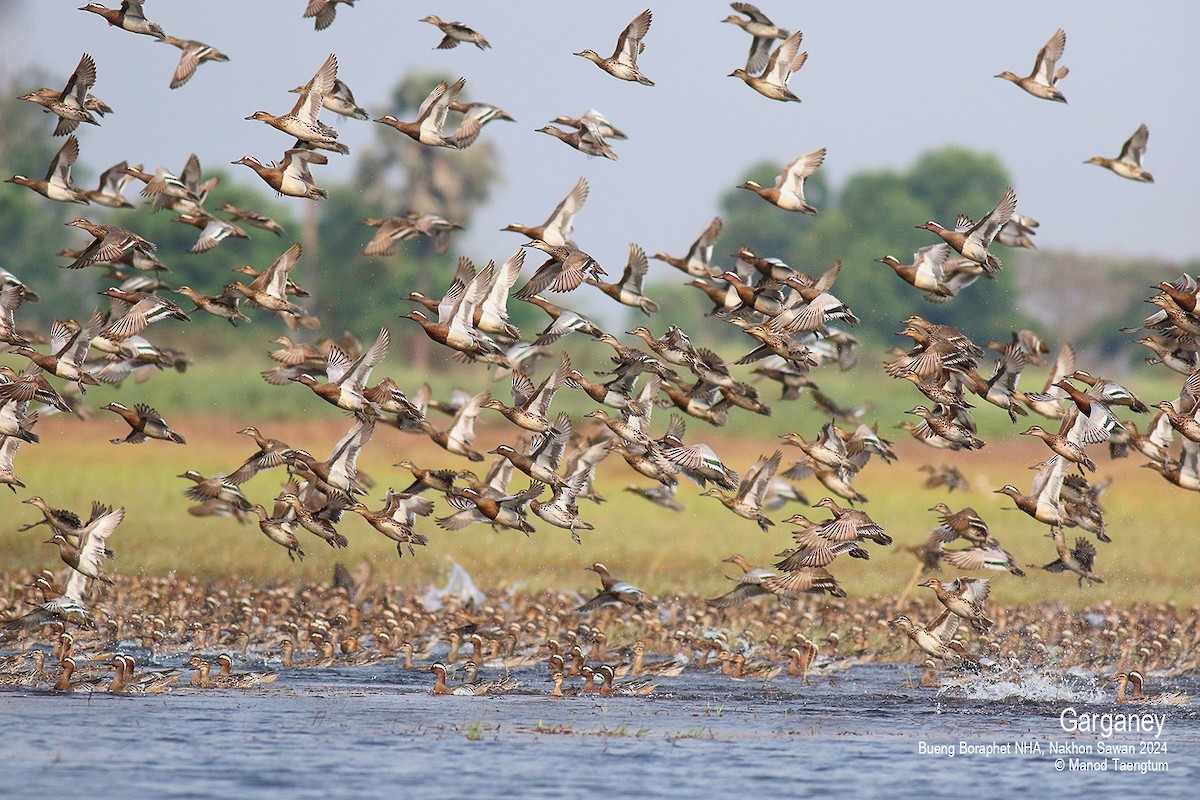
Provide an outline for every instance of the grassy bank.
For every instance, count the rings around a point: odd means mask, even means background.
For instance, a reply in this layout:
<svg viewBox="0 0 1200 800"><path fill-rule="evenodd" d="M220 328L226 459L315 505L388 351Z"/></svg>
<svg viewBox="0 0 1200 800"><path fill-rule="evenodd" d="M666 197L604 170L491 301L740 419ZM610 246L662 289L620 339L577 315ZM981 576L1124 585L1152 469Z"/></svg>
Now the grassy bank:
<svg viewBox="0 0 1200 800"><path fill-rule="evenodd" d="M306 560L294 564L256 529L228 519L198 519L187 515L186 480L175 477L189 468L206 474L232 469L254 450L252 441L233 432L252 421L267 434L323 456L349 424L332 409L318 408L299 386L269 389L271 396L299 395L311 419L264 423L278 411L273 403L233 416L167 416L172 425L188 437L187 447L153 441L138 446L109 444L108 438L125 434L117 417L104 413L87 423L56 415L38 425L43 442L22 449L17 471L30 489L0 497L0 561L9 569L60 566L52 546L43 544L45 527L23 534L17 528L40 517L35 508L19 503L36 492L54 506L85 512L92 499L128 508L127 519L110 542L120 555L110 570L125 574L243 575L252 578L325 578L337 562L371 561L380 579L423 585L443 579L450 558L461 564L485 587L588 589L595 578L581 569L599 559L616 573L656 594L724 592L737 569L720 561L737 552L757 564L768 564L790 543L790 526L779 524L764 534L685 482L678 493L686 508L682 514L659 508L622 489L629 484L646 484L615 456L602 465L597 486L608 502L582 505L583 516L597 527L576 546L565 532L533 519L539 530L531 536L476 525L459 532L443 532L430 520L418 521L431 543L413 558L398 559L393 545L352 514L339 525L352 544L339 552L301 531ZM1114 475L1114 486L1103 498L1113 544L1100 545L1096 570L1107 583L1081 589L1073 576L1032 571L1025 580L994 572L994 597L1001 602L1060 600L1070 603L1194 600L1197 543L1189 512L1196 497L1171 486L1134 459L1110 462L1102 457L1100 476ZM900 440L901 461L891 466L872 461L857 482L870 501L864 508L900 543L920 543L936 522L928 508L938 501L975 507L1021 563L1045 564L1056 557L1043 527L1011 508L1011 502L991 491L1010 482L1027 491L1033 473L1026 468L1047 456L1039 441L995 440L981 452L951 455L974 487L968 494L922 489L921 464L946 461L942 453ZM412 435L380 427L359 464L377 483L367 504L377 508L387 487L406 487L410 474L390 465L406 457L423 466L464 468L471 465ZM832 570L852 596L896 595L914 570L915 559L895 548L872 547L870 562L841 558ZM776 440L694 427L694 440L709 442L731 466L743 473L758 455L775 449ZM284 477L278 470L258 476L244 487L251 500L269 505ZM484 449L513 438L513 429L493 419L479 432ZM798 484L814 503L827 492L811 478ZM777 521L798 512L821 518L825 513L790 506L772 514ZM814 423L776 417L771 432ZM440 500L434 516L446 516L451 510ZM798 450L785 447L785 468Z"/></svg>

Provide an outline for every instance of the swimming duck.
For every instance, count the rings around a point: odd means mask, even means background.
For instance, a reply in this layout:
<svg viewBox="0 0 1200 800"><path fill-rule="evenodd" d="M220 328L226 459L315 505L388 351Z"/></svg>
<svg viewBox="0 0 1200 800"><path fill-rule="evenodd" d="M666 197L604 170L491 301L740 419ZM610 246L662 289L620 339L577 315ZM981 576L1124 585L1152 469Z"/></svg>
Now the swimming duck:
<svg viewBox="0 0 1200 800"><path fill-rule="evenodd" d="M1142 167L1142 161L1145 155L1148 139L1148 129L1145 124L1141 124L1131 137L1124 143L1117 158L1113 159L1098 156L1090 158L1085 163L1098 165L1110 170L1121 177L1136 181L1153 183L1153 176Z"/></svg>
<svg viewBox="0 0 1200 800"><path fill-rule="evenodd" d="M735 15L729 15L722 22L735 24L753 37L745 69L748 73L757 73L766 66L771 50L771 46L774 39L785 39L790 35L788 31L774 24L765 14L752 4L741 2L732 2L731 6L734 10L749 17L745 18Z"/></svg>
<svg viewBox="0 0 1200 800"><path fill-rule="evenodd" d="M211 45L199 41L180 39L166 34L159 41L173 45L182 51L179 63L173 75L169 88L175 89L185 84L195 72L199 64L207 61L228 62L229 58Z"/></svg>
<svg viewBox="0 0 1200 800"><path fill-rule="evenodd" d="M610 58L602 58L595 51L588 49L573 54L588 59L609 74L619 79L652 86L653 82L640 72L637 66L637 58L644 49L643 39L648 32L652 19L652 14L649 8L640 14L624 29L617 42L616 49Z"/></svg>
<svg viewBox="0 0 1200 800"><path fill-rule="evenodd" d="M474 44L481 50L485 50L491 46L483 36L471 28L457 21L444 21L435 15L430 15L418 21L430 23L443 32L444 36L435 49L453 49L460 43Z"/></svg>
<svg viewBox="0 0 1200 800"><path fill-rule="evenodd" d="M954 231L946 229L933 220L915 227L931 231L940 237L957 252L980 265L991 275L1001 269L1001 261L988 251L988 247L999 231L1009 220L1015 211L1017 199L1014 191L1009 187L995 207L977 223L962 215L958 217Z"/></svg>
<svg viewBox="0 0 1200 800"><path fill-rule="evenodd" d="M246 156L231 163L244 165L251 168L270 186L281 195L318 200L327 198L328 193L315 185L309 165L314 164L323 165L328 163L327 156L309 149L298 147L286 150L278 164L265 165L254 157Z"/></svg>
<svg viewBox="0 0 1200 800"><path fill-rule="evenodd" d="M1060 28L1051 37L1045 46L1040 49L1035 60L1033 71L1026 77L1021 77L1009 71L1004 71L994 77L1010 80L1028 93L1039 98L1065 103L1066 99L1056 86L1057 82L1066 76L1069 70L1065 66L1057 68L1057 61L1062 58L1066 42L1066 36L1064 30Z"/></svg>
<svg viewBox="0 0 1200 800"><path fill-rule="evenodd" d="M262 121L306 144L343 153L348 152L348 148L337 142L337 131L319 121L318 117L323 105L323 97L332 90L337 77L338 64L336 55L331 54L304 88L291 111L284 115L276 116L264 111L257 111L245 119Z"/></svg>
<svg viewBox="0 0 1200 800"><path fill-rule="evenodd" d="M100 125L86 107L86 99L88 91L95 83L97 74L95 61L91 56L84 53L62 92L56 92L50 89L43 89L24 95L21 99L36 103L59 117L53 135L62 136L72 132L81 121L95 125Z"/></svg>
<svg viewBox="0 0 1200 800"><path fill-rule="evenodd" d="M164 38L165 34L161 26L146 19L143 8L145 0L123 0L119 9L110 9L98 3L89 3L79 9L100 15L112 26L118 27L133 33L147 35L160 39Z"/></svg>
<svg viewBox="0 0 1200 800"><path fill-rule="evenodd" d="M71 168L79 157L79 142L73 134L65 142L51 161L44 180L31 179L23 175L16 175L4 181L24 186L51 200L62 202L89 204L88 194L71 186Z"/></svg>
<svg viewBox="0 0 1200 800"><path fill-rule="evenodd" d="M320 31L329 27L335 20L337 9L339 3L353 7L355 0L309 0L302 18L315 18L315 30Z"/></svg>
<svg viewBox="0 0 1200 800"><path fill-rule="evenodd" d="M590 187L586 180L581 176L568 194L556 207L541 226L530 227L517 223L508 224L503 230L521 233L533 239L539 239L556 246L565 246L570 240L573 232L574 218L588 198Z"/></svg>
<svg viewBox="0 0 1200 800"><path fill-rule="evenodd" d="M1109 678L1118 683L1118 691L1114 702L1121 703L1172 704L1186 704L1191 702L1191 696L1182 692L1161 692L1147 693L1143 691L1144 677L1140 671L1134 670L1127 672L1118 672ZM1128 685L1132 685L1133 694L1126 696L1126 690Z"/></svg>
<svg viewBox="0 0 1200 800"><path fill-rule="evenodd" d="M808 53L799 51L803 35L799 30L787 37L770 56L761 75L753 75L750 66L745 69L736 69L728 76L741 78L746 84L765 97L782 102L801 102L799 98L791 92L787 85L790 76L805 64Z"/></svg>
<svg viewBox="0 0 1200 800"><path fill-rule="evenodd" d="M387 115L374 121L390 126L424 145L463 149L472 144L478 136L481 129L479 118L467 115L452 135L446 135L443 131L450 103L454 102L465 85L465 77L450 85L443 81L434 88L419 107L416 122L400 122L395 116Z"/></svg>
<svg viewBox="0 0 1200 800"><path fill-rule="evenodd" d="M798 157L788 164L777 178L773 188L766 188L753 181L747 181L738 187L751 190L780 209L814 215L818 213L816 209L809 205L804 196L804 181L822 165L826 155L826 149L822 148Z"/></svg>

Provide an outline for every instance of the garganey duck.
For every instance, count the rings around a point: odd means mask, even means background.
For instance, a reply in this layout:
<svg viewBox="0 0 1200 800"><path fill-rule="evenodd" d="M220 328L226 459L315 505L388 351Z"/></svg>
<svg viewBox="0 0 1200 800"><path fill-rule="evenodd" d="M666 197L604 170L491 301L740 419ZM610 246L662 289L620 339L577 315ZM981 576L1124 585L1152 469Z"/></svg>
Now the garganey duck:
<svg viewBox="0 0 1200 800"><path fill-rule="evenodd" d="M434 214L422 214L412 210L403 216L365 219L362 224L379 229L364 249L364 254L371 256L386 256L395 254L402 242L424 236L433 239L436 253L443 254L449 249L451 231L463 229L461 225Z"/></svg>
<svg viewBox="0 0 1200 800"><path fill-rule="evenodd" d="M491 46L485 38L476 31L460 22L454 21L444 21L435 15L429 15L418 21L430 23L439 29L445 35L435 49L453 49L460 43L474 44L481 50L485 50Z"/></svg>
<svg viewBox="0 0 1200 800"><path fill-rule="evenodd" d="M956 550L946 550L942 552L942 559L956 569L970 571L986 569L1004 570L1018 577L1024 577L1026 573L1020 568L1012 554L1003 549L995 538L991 538L982 546Z"/></svg>
<svg viewBox="0 0 1200 800"><path fill-rule="evenodd" d="M132 410L117 402L112 402L100 408L117 413L132 429L126 437L109 440L114 444L125 443L139 444L150 438L186 445L186 440L181 434L171 431L161 416L156 410L145 404L138 404Z"/></svg>
<svg viewBox="0 0 1200 800"><path fill-rule="evenodd" d="M530 379L523 372L515 371L512 377L511 384L514 406L508 407L503 402L493 399L484 403L483 407L497 411L514 424L521 428L538 433L544 433L550 430L552 424L548 415L549 407L557 391L571 370L571 361L569 355L564 354L557 368L550 373L536 389Z"/></svg>
<svg viewBox="0 0 1200 800"><path fill-rule="evenodd" d="M248 239L249 235L241 228L229 221L215 217L207 213L201 214L180 214L174 221L193 226L202 231L195 243L187 252L193 254L203 253L213 249L221 242L228 238L235 238Z"/></svg>
<svg viewBox="0 0 1200 800"><path fill-rule="evenodd" d="M764 199L783 210L815 215L819 212L807 202L804 196L804 181L822 165L826 154L826 149L822 148L798 157L788 164L777 178L773 188L766 188L753 181L745 181L739 188L750 189Z"/></svg>
<svg viewBox="0 0 1200 800"><path fill-rule="evenodd" d="M590 187L586 180L581 176L568 194L555 208L543 224L539 226L531 227L516 223L511 223L501 230L519 232L533 239L539 239L555 246L565 246L570 240L573 232L574 218L587 200Z"/></svg>
<svg viewBox="0 0 1200 800"><path fill-rule="evenodd" d="M1085 579L1092 583L1105 583L1093 571L1096 554L1095 546L1088 540L1082 537L1078 537L1073 548L1068 548L1062 526L1053 526L1051 535L1058 555L1056 560L1042 567L1045 571L1057 573L1072 572L1078 575L1078 583L1081 588Z"/></svg>
<svg viewBox="0 0 1200 800"><path fill-rule="evenodd" d="M662 261L696 278L712 278L717 271L711 264L714 247L723 227L723 220L716 216L689 248L685 256L681 258L671 256L664 252L655 253L652 258Z"/></svg>
<svg viewBox="0 0 1200 800"><path fill-rule="evenodd" d="M907 636L924 652L941 660L956 660L957 656L948 647L961 619L947 608L927 627L918 626L906 615L899 615L889 622L891 626L899 629Z"/></svg>
<svg viewBox="0 0 1200 800"><path fill-rule="evenodd" d="M601 677L602 683L598 693L602 696L639 696L649 694L657 688L657 684L647 680L625 681L614 683L616 672L612 666L606 664L601 666L595 671Z"/></svg>
<svg viewBox="0 0 1200 800"><path fill-rule="evenodd" d="M285 504L276 501L273 511L269 514L261 504L256 504L247 509L258 516L260 530L272 541L286 549L290 560L294 561L297 557L302 561L305 555L294 533L298 523L290 508Z"/></svg>
<svg viewBox="0 0 1200 800"><path fill-rule="evenodd" d="M767 568L752 566L743 556L736 554L723 561L735 564L742 569L743 574L736 579L737 585L728 592L706 601L706 605L713 608L724 609L732 608L760 597L773 596L775 592L763 585L765 580L772 578L777 578L779 574Z"/></svg>
<svg viewBox="0 0 1200 800"><path fill-rule="evenodd" d="M85 192L75 189L71 184L71 168L79 157L79 142L73 134L65 142L50 162L45 179L41 180L32 179L22 175L16 175L4 181L25 186L35 192L53 201L88 204L90 200Z"/></svg>
<svg viewBox="0 0 1200 800"><path fill-rule="evenodd" d="M188 286L184 285L173 291L186 297L194 303L194 311L200 310L218 317L226 319L235 327L239 321L250 322L250 318L238 310L238 303L241 296L236 293L222 294L214 296L203 295Z"/></svg>
<svg viewBox="0 0 1200 800"><path fill-rule="evenodd" d="M611 57L607 58L600 57L595 51L588 49L573 54L588 59L609 74L619 79L652 86L653 82L640 72L637 66L637 58L644 49L643 39L648 32L652 19L651 9L646 9L633 20L623 31L618 39L615 51Z"/></svg>
<svg viewBox="0 0 1200 800"><path fill-rule="evenodd" d="M309 0L302 17L306 19L314 18L315 30L320 31L329 27L335 20L338 3L353 7L355 0Z"/></svg>
<svg viewBox="0 0 1200 800"><path fill-rule="evenodd" d="M62 532L56 531L52 538L45 542L57 545L63 562L82 575L106 583L112 583L105 573L103 567L103 561L113 556L112 551L107 548L106 541L123 521L125 514L125 508L110 509L106 508L104 512L97 515L81 529L77 543L70 542Z"/></svg>
<svg viewBox="0 0 1200 800"><path fill-rule="evenodd" d="M348 539L337 531L332 522L319 512L309 508L294 492L286 491L274 499L277 503L281 503L290 508L295 515L299 526L327 542L332 548L344 548L348 546ZM342 509L341 498L334 498L336 508Z"/></svg>
<svg viewBox="0 0 1200 800"><path fill-rule="evenodd" d="M239 221L247 225L272 232L279 236L283 236L285 232L280 224L268 216L254 210L242 209L231 203L224 203L217 210L230 214L232 219Z"/></svg>
<svg viewBox="0 0 1200 800"><path fill-rule="evenodd" d="M557 470L567 444L574 432L569 416L565 412L561 412L554 423L532 443L528 453L523 453L508 445L501 445L488 453L500 456L508 460L519 470L537 481L548 484L555 488L565 486L566 480Z"/></svg>
<svg viewBox="0 0 1200 800"><path fill-rule="evenodd" d="M122 196L123 187L134 177L127 172L129 164L125 161L121 161L100 174L98 188L94 190L82 190L84 194L91 203L113 208L130 208L134 207L131 202Z"/></svg>
<svg viewBox="0 0 1200 800"><path fill-rule="evenodd" d="M387 328L383 328L372 347L353 362L336 346L330 349L326 370L327 382L322 384L309 374L296 375L295 380L307 386L322 399L335 406L346 411L376 413L373 406L364 395L364 389L371 373L386 357L390 344L390 334Z"/></svg>
<svg viewBox="0 0 1200 800"><path fill-rule="evenodd" d="M740 78L758 93L770 99L785 102L789 101L800 102L800 98L791 92L787 85L790 76L801 68L807 60L807 52L799 52L803 34L799 30L788 36L771 54L761 75L755 75L749 66L745 69L736 69L728 76Z"/></svg>
<svg viewBox="0 0 1200 800"><path fill-rule="evenodd" d="M638 309L647 315L659 312L659 305L643 293L643 284L649 267L647 257L643 249L632 242L629 246L629 256L620 280L615 283L608 283L591 276L585 277L585 282L598 288L621 304Z"/></svg>
<svg viewBox="0 0 1200 800"><path fill-rule="evenodd" d="M10 353L26 357L43 370L66 380L76 382L81 392L86 392L84 385L97 385L98 381L81 367L93 339L105 325L105 319L102 313L97 309L84 327L73 321L54 320L51 325L50 354L45 355L21 344L10 347Z"/></svg>
<svg viewBox="0 0 1200 800"><path fill-rule="evenodd" d="M982 266L987 273L993 274L1001 269L1001 262L997 257L988 252L988 248L1000 229L1010 220L1016 208L1017 199L1014 191L1009 187L995 207L977 223L960 214L953 230L948 230L935 221L930 221L915 227L931 231L940 237L957 252Z"/></svg>
<svg viewBox="0 0 1200 800"><path fill-rule="evenodd" d="M481 129L480 118L470 115L465 116L452 136L443 132L450 103L454 102L465 85L465 78L460 78L451 85L443 81L436 86L421 104L415 122L402 122L392 115L387 115L374 121L390 126L424 145L463 149L472 144L478 136Z"/></svg>
<svg viewBox="0 0 1200 800"><path fill-rule="evenodd" d="M152 258L155 244L122 227L97 224L82 218L78 218L65 224L86 230L95 239L66 269L80 269L102 261L114 261L127 251L137 250Z"/></svg>
<svg viewBox="0 0 1200 800"><path fill-rule="evenodd" d="M628 583L614 579L605 565L598 562L584 569L595 572L599 577L602 585L601 590L592 598L577 608L578 612L590 611L603 606L624 604L632 606L640 611L657 609L657 605L644 591Z"/></svg>
<svg viewBox="0 0 1200 800"><path fill-rule="evenodd" d="M501 527L519 530L528 535L535 530L527 521L525 510L529 503L543 488L542 483L534 485L514 495L506 495L496 498L484 497L472 488L466 488L446 495L446 500L457 512L447 517L437 519L437 524L445 530L459 530L477 522L487 522Z"/></svg>
<svg viewBox="0 0 1200 800"><path fill-rule="evenodd" d="M193 481L195 485L183 491L191 499L198 503L217 501L231 508L244 512L249 510L251 504L241 491L237 483L232 478L228 478L222 473L217 473L210 478L206 478L195 470L189 470L176 477L184 478Z"/></svg>
<svg viewBox="0 0 1200 800"><path fill-rule="evenodd" d="M1042 466L1034 480L1031 490L1031 495L1024 495L1014 486L1007 484L995 492L1009 496L1020 510L1044 524L1054 526L1068 524L1061 505L1060 498L1068 460L1054 456Z"/></svg>
<svg viewBox="0 0 1200 800"><path fill-rule="evenodd" d="M63 90L59 92L49 89L43 89L24 95L21 99L36 103L59 117L54 132L54 136L62 136L72 132L81 121L98 126L99 124L86 107L87 92L96 81L96 65L93 58L85 52Z"/></svg>
<svg viewBox="0 0 1200 800"><path fill-rule="evenodd" d="M120 7L114 10L97 3L89 3L79 9L97 14L106 20L110 26L118 27L132 33L147 35L160 39L165 37L164 31L158 24L151 22L145 17L143 8L145 0L123 0Z"/></svg>
<svg viewBox="0 0 1200 800"><path fill-rule="evenodd" d="M471 398L456 414L450 428L444 431L439 430L426 420L422 420L419 424L421 428L435 443L452 454L463 456L474 462L481 462L485 459L483 454L471 449L475 436L475 421L482 407L490 398L490 392L486 390Z"/></svg>
<svg viewBox="0 0 1200 800"><path fill-rule="evenodd" d="M357 105L350 87L339 78L335 80L332 89L322 97L322 104L324 108L342 116L362 120L370 119L368 112L363 108ZM300 94L307 90L303 85L288 91Z"/></svg>
<svg viewBox="0 0 1200 800"><path fill-rule="evenodd" d="M599 126L593 121L586 118L580 120L580 124L575 130L565 130L552 125L543 126L535 131L548 134L560 140L588 156L600 156L614 161L619 160L619 156L608 144Z"/></svg>
<svg viewBox="0 0 1200 800"><path fill-rule="evenodd" d="M328 193L315 185L309 165L314 164L323 165L329 163L326 156L313 150L302 148L293 148L285 151L279 163L267 165L249 155L231 163L244 165L251 168L270 186L281 195L318 200L327 198Z"/></svg>
<svg viewBox="0 0 1200 800"><path fill-rule="evenodd" d="M14 460L23 440L15 436L5 436L0 441L0 484L7 485L15 495L17 487L25 488L25 484L18 478L14 471Z"/></svg>
<svg viewBox="0 0 1200 800"><path fill-rule="evenodd" d="M1026 77L1021 77L1009 71L1004 71L994 77L1009 80L1033 96L1066 104L1066 99L1056 86L1057 82L1068 74L1068 67L1057 67L1058 60L1062 58L1066 43L1066 36L1064 30L1060 28L1054 33L1046 44L1038 52L1032 72Z"/></svg>
<svg viewBox="0 0 1200 800"><path fill-rule="evenodd" d="M742 479L734 496L727 496L721 490L713 488L705 490L702 495L716 498L731 511L737 515L755 522L764 532L775 523L761 511L761 505L767 487L779 466L782 456L782 451L776 451L771 457L761 456Z"/></svg>
<svg viewBox="0 0 1200 800"><path fill-rule="evenodd" d="M934 296L948 298L953 296L953 291L946 285L943 267L951 251L949 245L941 244L924 247L914 253L914 262L910 265L903 265L894 257L889 255L876 261L891 267L898 277L913 286Z"/></svg>
<svg viewBox="0 0 1200 800"><path fill-rule="evenodd" d="M1034 425L1019 435L1031 435L1042 439L1051 450L1066 460L1079 465L1081 474L1085 467L1092 472L1096 472L1096 465L1085 453L1083 446L1065 436L1048 432L1040 426Z"/></svg>
<svg viewBox="0 0 1200 800"><path fill-rule="evenodd" d="M585 473L576 473L559 486L554 487L551 501L543 503L535 498L530 501L530 510L538 517L556 527L568 530L576 544L582 543L577 530L594 530L594 526L580 518L577 499L592 476ZM540 483L534 483L531 487L540 490L545 486Z"/></svg>
<svg viewBox="0 0 1200 800"><path fill-rule="evenodd" d="M932 410L921 404L905 412L919 416L923 421L917 428L927 428L931 432L946 441L967 449L978 449L985 446L985 442L975 435L974 426L965 408L955 408L939 404ZM923 437L914 432L914 436Z"/></svg>
<svg viewBox="0 0 1200 800"><path fill-rule="evenodd" d="M595 277L608 275L591 255L572 245L552 245L540 239L535 239L520 246L537 249L547 254L550 258L542 264L526 284L515 293L518 298L529 299L547 289L556 292L565 292L572 291L583 283L587 277Z"/></svg>
<svg viewBox="0 0 1200 800"><path fill-rule="evenodd" d="M169 88L174 89L181 87L193 76L199 64L207 61L228 62L230 58L212 46L201 41L180 39L170 35L162 36L159 41L170 44L181 50L180 61L172 77Z"/></svg>
<svg viewBox="0 0 1200 800"><path fill-rule="evenodd" d="M291 111L283 115L276 116L264 111L257 111L245 119L262 121L308 145L341 153L348 153L348 148L338 142L336 130L320 122L318 117L323 105L323 97L332 91L337 77L338 62L335 54L330 54L300 95Z"/></svg>
<svg viewBox="0 0 1200 800"><path fill-rule="evenodd" d="M741 2L732 2L731 7L737 12L747 15L747 19L733 14L728 16L722 22L735 24L753 37L745 69L748 73L757 73L766 66L774 39L785 39L790 35L788 31L776 25L760 10L752 4Z"/></svg>
<svg viewBox="0 0 1200 800"><path fill-rule="evenodd" d="M289 293L288 288L289 274L299 261L303 251L300 243L296 243L280 254L267 270L258 273L249 285L237 280L225 286L223 293L244 296L252 307L267 310L295 323L304 320L307 315L305 310L288 299Z"/></svg>
<svg viewBox="0 0 1200 800"><path fill-rule="evenodd" d="M1113 159L1098 156L1090 158L1085 163L1098 165L1110 170L1121 177L1136 181L1153 183L1153 176L1142 167L1142 161L1145 155L1148 139L1148 129L1145 124L1141 124L1131 137L1124 143L1117 158Z"/></svg>
<svg viewBox="0 0 1200 800"><path fill-rule="evenodd" d="M919 585L933 590L938 600L953 614L969 622L974 630L980 633L986 633L995 623L984 614L982 605L990 591L990 580L961 577L944 586L940 580L932 578Z"/></svg>
<svg viewBox="0 0 1200 800"><path fill-rule="evenodd" d="M1187 704L1191 702L1191 696L1182 692L1161 692L1147 693L1143 691L1144 677L1140 671L1134 670L1127 672L1118 672L1108 678L1118 684L1118 691L1115 699L1116 703L1160 704ZM1132 694L1127 696L1126 691L1132 685Z"/></svg>
<svg viewBox="0 0 1200 800"><path fill-rule="evenodd" d="M433 501L415 494L396 492L389 488L384 505L378 512L371 511L359 501L349 508L358 514L379 532L396 542L397 553L401 558L406 545L411 555L415 556L413 545L425 545L429 541L425 535L416 533L413 528L417 516L430 516L434 507Z"/></svg>

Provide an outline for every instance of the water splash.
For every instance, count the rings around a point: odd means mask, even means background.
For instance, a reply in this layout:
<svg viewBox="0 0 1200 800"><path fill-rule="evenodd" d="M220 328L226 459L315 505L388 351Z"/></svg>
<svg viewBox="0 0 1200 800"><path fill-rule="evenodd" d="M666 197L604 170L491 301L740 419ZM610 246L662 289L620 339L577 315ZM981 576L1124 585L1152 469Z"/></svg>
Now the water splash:
<svg viewBox="0 0 1200 800"><path fill-rule="evenodd" d="M480 591L467 571L460 565L452 559L448 559L451 565L450 573L444 586L440 588L432 585L420 598L423 605L428 611L438 611L444 606L444 601L448 596L457 599L461 605L481 605L486 599L486 595Z"/></svg>
<svg viewBox="0 0 1200 800"><path fill-rule="evenodd" d="M1010 669L942 688L938 694L969 699L1002 701L1023 700L1035 702L1071 702L1091 704L1104 704L1113 702L1112 692L1092 675L1052 670L1025 673Z"/></svg>

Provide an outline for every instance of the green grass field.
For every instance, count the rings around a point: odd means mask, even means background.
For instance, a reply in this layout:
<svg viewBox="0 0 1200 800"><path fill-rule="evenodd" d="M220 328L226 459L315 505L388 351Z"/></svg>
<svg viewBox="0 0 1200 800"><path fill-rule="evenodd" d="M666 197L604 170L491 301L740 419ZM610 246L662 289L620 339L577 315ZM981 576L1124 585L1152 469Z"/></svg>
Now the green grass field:
<svg viewBox="0 0 1200 800"><path fill-rule="evenodd" d="M184 381L162 376L143 387L125 386L121 399L156 403L173 427L188 437L187 447L160 442L113 446L107 439L125 434L121 421L105 411L89 422L55 415L38 424L43 443L22 448L16 470L30 489L0 497L0 562L5 570L61 566L43 527L24 534L16 529L41 517L36 509L19 502L36 493L53 505L85 513L92 500L127 507L127 519L109 542L119 554L110 571L122 574L240 575L251 579L328 578L336 562L371 561L377 577L417 587L442 580L451 558L464 566L482 587L492 591L515 587L590 590L596 581L583 567L602 560L618 575L656 594L724 592L737 568L720 561L737 552L764 566L791 543L789 526L780 523L768 533L733 515L685 480L678 490L685 512L663 510L622 489L629 484L646 484L615 455L602 465L597 486L608 502L582 505L583 516L597 527L577 546L565 532L531 517L539 529L532 536L477 525L458 532L441 531L431 519L418 521L431 543L412 557L398 558L392 544L351 513L339 527L352 540L349 549L336 551L305 532L299 533L308 558L295 565L253 525L243 526L230 519L199 519L187 515L186 480L175 477L189 468L207 474L231 470L255 449L252 441L233 432L252 422L269 435L324 456L350 423L299 387L265 387L243 414L179 416L169 410L177 406L204 407L206 393L216 394L199 373ZM1112 462L1096 448L1101 477L1112 474L1115 484L1103 497L1112 544L1100 544L1096 570L1107 583L1079 589L1074 576L1031 571L1025 580L994 571L994 598L1001 602L1060 600L1070 604L1194 601L1197 541L1190 517L1197 497L1169 485L1135 458ZM1027 490L1034 474L1027 467L1048 456L1040 442L1016 437L992 439L982 452L945 454L903 439L894 431L901 462L889 466L873 460L856 481L871 501L863 507L900 543L920 543L936 522L927 508L942 500L954 508L973 505L1019 562L1044 564L1056 558L1045 528L1012 508L1009 499L991 492L1007 482ZM721 430L689 425L689 440L709 442L733 468L743 473L760 453L772 453L783 430L815 431L820 419L803 402L777 406L776 416ZM411 478L392 463L406 457L423 466L486 469L440 451L424 439L380 427L359 464L377 483L367 504L377 508L388 485L403 488ZM870 562L841 558L831 568L851 596L896 595L912 573L916 560L895 548L871 546ZM921 463L956 463L974 486L970 493L923 489ZM243 487L251 500L269 505L285 479L282 470L260 475ZM488 411L479 435L485 449L514 438L514 429ZM915 404L915 391L902 384L891 399L896 406ZM776 521L798 512L822 519L826 512L793 506L774 512ZM798 483L813 503L827 493L814 479ZM288 413L292 405L305 410L308 420L265 421ZM800 451L784 446L785 469ZM445 516L451 510L440 500L434 516Z"/></svg>

